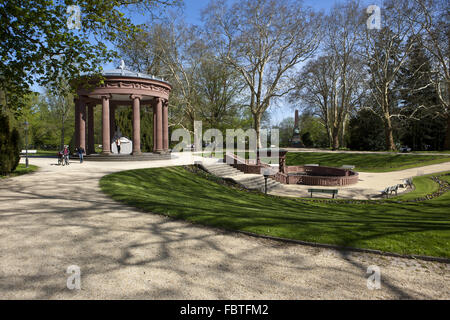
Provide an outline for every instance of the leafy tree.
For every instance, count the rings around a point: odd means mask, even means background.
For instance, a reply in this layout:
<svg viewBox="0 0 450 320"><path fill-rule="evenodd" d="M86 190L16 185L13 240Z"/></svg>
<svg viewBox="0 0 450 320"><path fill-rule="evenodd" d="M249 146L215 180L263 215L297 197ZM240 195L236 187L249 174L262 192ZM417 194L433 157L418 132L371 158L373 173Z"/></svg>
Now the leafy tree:
<svg viewBox="0 0 450 320"><path fill-rule="evenodd" d="M141 107L140 117L141 125L141 150L144 152L153 152L153 113L150 107L144 106L146 107ZM116 124L121 129L122 135L131 139L132 135L132 108L128 107L124 107L119 109L116 114Z"/></svg>
<svg viewBox="0 0 450 320"><path fill-rule="evenodd" d="M54 88L58 88L60 78L69 78L79 75L84 72L98 72L101 62L110 60L116 55L114 51L107 48L105 42L114 41L119 33L129 34L138 32L139 28L133 25L132 21L123 14L123 9L136 7L151 14L158 6L176 4L177 0L146 0L128 1L116 0L104 1L94 0L64 1L34 0L30 1L14 0L0 2L0 14L2 22L0 29L0 79L0 83L8 85L5 89L15 92L26 89L36 81L41 85L49 85ZM68 5L76 4L81 10L81 26L79 30L69 29L68 22L71 18L68 12ZM4 79L8 80L5 84Z"/></svg>
<svg viewBox="0 0 450 320"><path fill-rule="evenodd" d="M422 26L424 38L423 45L432 58L432 77L430 77L430 82L434 87L440 103L440 108L437 113L438 115L446 120L446 132L444 145L444 149L450 150L450 66L449 62L450 50L450 26L449 22L450 16L450 12L447 0L413 0L419 14L415 17L417 22Z"/></svg>
<svg viewBox="0 0 450 320"><path fill-rule="evenodd" d="M0 175L7 175L15 170L19 162L20 158L20 138L17 129L10 130L9 117L0 112Z"/></svg>
<svg viewBox="0 0 450 320"><path fill-rule="evenodd" d="M371 111L366 109L362 109L351 118L349 124L349 140L348 147L353 150L361 150L359 151L368 150L373 151L384 150L385 143L384 136L384 127L382 119L376 115Z"/></svg>
<svg viewBox="0 0 450 320"><path fill-rule="evenodd" d="M284 118L277 126L273 127L279 130L280 147L289 147L291 143L292 135L293 137L294 123L295 121L293 117Z"/></svg>
<svg viewBox="0 0 450 320"><path fill-rule="evenodd" d="M395 150L393 118L398 118L403 116L397 112L400 111L396 102L392 100L398 91L398 85L397 81L400 71L413 51L413 43L408 41L409 38L413 38L420 33L421 29L420 25L414 20L418 14L408 0L389 0L384 2L383 11L383 28L380 30L372 30L366 29L366 33L362 43L364 50L364 57L368 62L368 71L370 75L370 88L372 99L377 103L372 106L365 106L368 108L382 119L385 129L385 141L386 149L391 150Z"/></svg>
<svg viewBox="0 0 450 320"><path fill-rule="evenodd" d="M406 119L401 123L401 128L400 135L402 143L411 147L415 150L426 150L430 148L434 150L438 150L442 148L443 140L445 133L445 122L443 117L436 116L439 112L440 107L439 102L439 98L435 88L430 81L430 77L432 73L431 61L424 48L422 42L422 38L409 39L414 42L413 51L400 73L401 83L402 112L407 115Z"/></svg>

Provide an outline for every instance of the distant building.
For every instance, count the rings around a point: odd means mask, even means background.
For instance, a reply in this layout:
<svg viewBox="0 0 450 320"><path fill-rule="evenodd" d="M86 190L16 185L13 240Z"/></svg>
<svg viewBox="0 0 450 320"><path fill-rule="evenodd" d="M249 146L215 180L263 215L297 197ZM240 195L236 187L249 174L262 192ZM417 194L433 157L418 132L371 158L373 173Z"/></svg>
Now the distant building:
<svg viewBox="0 0 450 320"><path fill-rule="evenodd" d="M304 145L301 139L300 132L299 123L299 119L298 110L295 110L295 121L292 139L291 140L291 147L298 148L304 148Z"/></svg>

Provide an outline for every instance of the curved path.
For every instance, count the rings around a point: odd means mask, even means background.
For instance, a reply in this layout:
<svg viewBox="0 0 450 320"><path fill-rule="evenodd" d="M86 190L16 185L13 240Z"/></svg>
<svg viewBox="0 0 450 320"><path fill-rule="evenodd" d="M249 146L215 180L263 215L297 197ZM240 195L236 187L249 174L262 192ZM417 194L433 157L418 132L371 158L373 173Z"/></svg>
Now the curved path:
<svg viewBox="0 0 450 320"><path fill-rule="evenodd" d="M0 181L0 298L5 299L93 299L315 299L334 298L338 299L431 298L450 299L450 264L384 257L371 254L353 253L288 244L254 238L199 226L140 211L120 204L106 197L99 189L98 181L103 175L120 170L191 163L194 159L188 154L176 160L148 163L73 163L68 167L55 166L56 159L32 159L31 163L40 166L41 170L36 173ZM66 288L67 266L76 265L81 268L81 290L70 290ZM378 265L381 271L381 290L367 289L368 265Z"/></svg>
<svg viewBox="0 0 450 320"><path fill-rule="evenodd" d="M377 173L359 172L359 178L358 183L354 185L334 187L319 187L322 189L339 189L338 198L357 199L380 199L381 191L388 187L403 183L405 179L417 176L441 172L450 171L450 162L446 162L438 164L415 168L406 169L397 171L389 172ZM282 196L299 197L309 197L310 195L307 190L312 186L300 185L282 185L272 190L270 194ZM321 197L328 198L331 196L327 194L315 194L314 197ZM399 188L398 192L399 194L412 190L410 189Z"/></svg>

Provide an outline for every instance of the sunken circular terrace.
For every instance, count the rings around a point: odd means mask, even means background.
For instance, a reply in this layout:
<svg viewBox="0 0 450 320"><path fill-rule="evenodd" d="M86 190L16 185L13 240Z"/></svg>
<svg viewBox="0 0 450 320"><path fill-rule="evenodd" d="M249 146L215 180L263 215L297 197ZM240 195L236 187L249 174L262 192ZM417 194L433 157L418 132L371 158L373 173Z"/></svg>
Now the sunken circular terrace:
<svg viewBox="0 0 450 320"><path fill-rule="evenodd" d="M285 167L285 173L287 176L287 183L290 184L314 185L321 186L342 186L354 184L358 182L359 176L357 172L347 169L322 166L310 166L306 165L304 166L289 166Z"/></svg>

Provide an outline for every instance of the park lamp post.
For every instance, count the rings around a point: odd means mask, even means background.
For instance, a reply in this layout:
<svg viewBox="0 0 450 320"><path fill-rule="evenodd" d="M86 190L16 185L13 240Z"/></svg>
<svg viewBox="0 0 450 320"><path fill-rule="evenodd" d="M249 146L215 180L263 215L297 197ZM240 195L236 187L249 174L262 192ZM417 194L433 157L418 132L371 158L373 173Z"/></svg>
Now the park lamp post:
<svg viewBox="0 0 450 320"><path fill-rule="evenodd" d="M26 156L26 168L30 167L29 166L28 153L28 131L29 125L28 121L26 121L24 122L25 138Z"/></svg>
<svg viewBox="0 0 450 320"><path fill-rule="evenodd" d="M263 174L265 181L265 194L267 194L267 181L269 177L271 174L271 170L267 169L265 169L263 170Z"/></svg>

